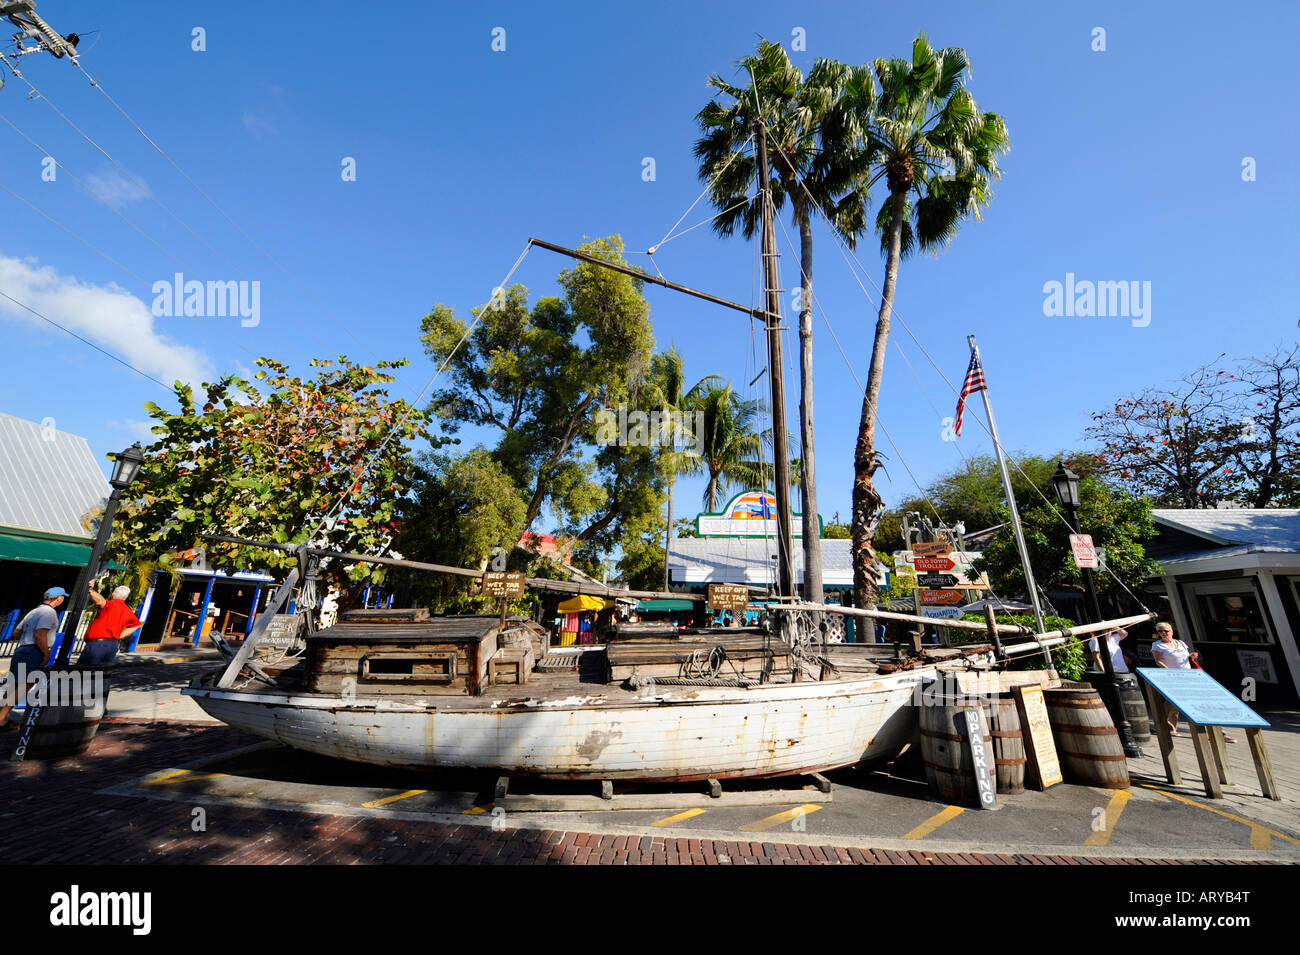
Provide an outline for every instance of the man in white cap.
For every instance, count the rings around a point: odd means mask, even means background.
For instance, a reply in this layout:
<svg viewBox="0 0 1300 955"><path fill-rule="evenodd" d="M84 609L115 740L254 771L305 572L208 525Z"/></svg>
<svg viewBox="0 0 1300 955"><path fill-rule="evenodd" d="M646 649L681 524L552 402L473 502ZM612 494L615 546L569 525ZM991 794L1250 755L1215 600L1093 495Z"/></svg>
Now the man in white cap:
<svg viewBox="0 0 1300 955"><path fill-rule="evenodd" d="M59 628L57 609L68 595L62 587L52 587L45 592L43 602L24 616L14 632L19 641L11 661L10 674L5 678L3 697L0 701L0 726L4 726L10 711L17 702L24 698L33 681L28 675L48 664L54 636Z"/></svg>

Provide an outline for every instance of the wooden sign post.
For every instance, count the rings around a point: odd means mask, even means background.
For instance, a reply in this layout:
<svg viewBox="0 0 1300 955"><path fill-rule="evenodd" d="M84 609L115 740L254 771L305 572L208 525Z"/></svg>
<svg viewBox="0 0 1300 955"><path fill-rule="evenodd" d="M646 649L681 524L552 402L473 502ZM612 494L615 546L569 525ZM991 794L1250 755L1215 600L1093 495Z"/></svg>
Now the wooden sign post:
<svg viewBox="0 0 1300 955"><path fill-rule="evenodd" d="M1058 757L1045 704L1042 686L1013 686L1011 690L1019 714L1029 773L1026 782L1041 791L1063 781Z"/></svg>
<svg viewBox="0 0 1300 955"><path fill-rule="evenodd" d="M485 571L482 578L482 594L486 597L495 597L500 599L500 626L504 627L507 604L508 600L512 598L518 599L524 596L526 579L523 572Z"/></svg>
<svg viewBox="0 0 1300 955"><path fill-rule="evenodd" d="M738 614L743 614L747 608L749 597L749 591L745 585L727 584L709 584L707 592L706 605L708 609L728 611Z"/></svg>

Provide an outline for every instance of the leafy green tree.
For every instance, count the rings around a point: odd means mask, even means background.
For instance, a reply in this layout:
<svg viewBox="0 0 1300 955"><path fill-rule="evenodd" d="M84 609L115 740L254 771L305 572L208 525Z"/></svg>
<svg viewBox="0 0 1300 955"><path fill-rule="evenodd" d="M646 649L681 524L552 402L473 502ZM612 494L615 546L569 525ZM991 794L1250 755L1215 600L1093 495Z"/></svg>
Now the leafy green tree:
<svg viewBox="0 0 1300 955"><path fill-rule="evenodd" d="M204 386L200 405L191 386L177 384L175 412L151 402L145 405L157 440L145 448L141 476L116 520L107 555L127 566L155 563L164 570L177 567L182 553L201 548L210 567L229 571L251 568L288 571L296 558L281 551L203 541L204 534L221 534L288 544L310 543L340 551L380 554L388 547L397 528L397 508L411 485L412 468L407 443L426 436L426 413L389 397L385 386L394 379L387 371L407 362L381 362L373 367L354 365L345 358L310 363L319 371L314 379L295 378L281 362L259 357L253 382L230 374ZM329 560L321 565L321 582L339 587L346 603L351 581L384 580L385 567Z"/></svg>
<svg viewBox="0 0 1300 955"><path fill-rule="evenodd" d="M1083 455L1067 462L1080 476L1080 528L1093 537L1094 544L1105 549L1107 572L1093 574L1099 595L1117 600L1126 588L1135 593L1160 570L1159 563L1147 557L1141 542L1156 535L1151 501L1107 485L1098 472L1096 460ZM1034 495L1037 505L1021 504L1021 520L1031 565L1038 585L1047 590L1082 590L1082 580L1074 563L1068 537L1070 533L1063 510L1056 502L1048 478L1040 489L1050 504ZM1012 529L1006 526L986 545L974 568L987 572L996 592L1003 594L1027 594L1027 588ZM1009 510L1004 507L1004 520L1009 520Z"/></svg>
<svg viewBox="0 0 1300 955"><path fill-rule="evenodd" d="M461 567L486 569L496 547L510 554L521 537L526 510L524 497L500 463L481 447L462 455L426 454L415 471L413 498L406 503L395 549L412 559ZM477 587L473 579L420 573L408 578L417 601L442 610L452 603L465 604ZM521 569L516 558L512 569Z"/></svg>
<svg viewBox="0 0 1300 955"><path fill-rule="evenodd" d="M422 341L431 360L440 367L445 361L448 385L435 393L432 406L448 434L469 423L497 430L500 438L490 452L526 497L523 530L529 530L546 506L566 525L584 522L578 534L586 539L617 531L620 519L616 510L634 499L629 491L634 473L652 470L653 454L618 454L646 449L606 448L596 454L597 411L636 402L644 386L654 345L648 309L639 280L583 262L558 277L564 296L541 298L529 309L527 288L517 285L499 294L496 307L472 311L479 321L475 328L441 304L422 320ZM622 240L615 236L583 244L584 252L622 264Z"/></svg>
<svg viewBox="0 0 1300 955"><path fill-rule="evenodd" d="M803 514L817 514L813 413L812 318L813 237L811 221L814 204L839 226L852 243L866 226L864 195L854 188L848 143L861 133L855 126L856 112L839 110L846 84L863 82L855 69L827 59L817 59L807 77L790 61L781 45L763 39L756 52L738 63L751 84L738 87L714 73L708 84L722 93L725 101L712 100L696 116L703 135L695 147L700 177L710 183L710 197L720 213L713 226L721 235L731 235L739 225L746 239L752 239L761 225L762 203L746 201L757 177L757 159L747 151L756 118L764 119L768 141L773 208L779 211L788 197L800 236L800 364L801 374L800 433L808 480L799 483ZM815 526L805 523L804 548L809 556L805 598L822 603L820 547Z"/></svg>
<svg viewBox="0 0 1300 955"><path fill-rule="evenodd" d="M964 84L969 65L965 51L956 47L934 50L923 33L913 42L911 62L900 58L874 60L874 72L880 88L877 96L864 86L857 90L857 112L867 132L857 146L860 191L868 191L883 179L889 193L875 220L887 264L854 457L853 516L855 600L860 607L874 603L872 524L883 502L873 482L880 460L874 446L877 410L900 261L917 250L940 250L951 241L965 217L978 218L992 198L991 183L1001 175L996 158L1010 148L1003 117L980 110Z"/></svg>

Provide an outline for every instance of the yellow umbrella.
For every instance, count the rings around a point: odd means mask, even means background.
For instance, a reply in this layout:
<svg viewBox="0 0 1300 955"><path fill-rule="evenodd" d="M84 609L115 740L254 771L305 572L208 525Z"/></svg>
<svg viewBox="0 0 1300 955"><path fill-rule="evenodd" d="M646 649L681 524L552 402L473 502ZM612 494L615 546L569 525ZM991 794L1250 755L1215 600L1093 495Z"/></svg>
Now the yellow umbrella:
<svg viewBox="0 0 1300 955"><path fill-rule="evenodd" d="M558 604L559 613L574 613L599 610L612 606L612 602L592 595L581 594Z"/></svg>

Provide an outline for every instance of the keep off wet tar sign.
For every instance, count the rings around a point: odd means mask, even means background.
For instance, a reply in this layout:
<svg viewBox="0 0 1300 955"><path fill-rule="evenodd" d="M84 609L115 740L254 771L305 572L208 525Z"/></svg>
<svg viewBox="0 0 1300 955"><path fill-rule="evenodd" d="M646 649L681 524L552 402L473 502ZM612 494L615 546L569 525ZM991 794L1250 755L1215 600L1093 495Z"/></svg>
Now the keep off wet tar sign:
<svg viewBox="0 0 1300 955"><path fill-rule="evenodd" d="M981 808L986 809L997 809L997 803L992 771L992 755L985 741L981 713L977 707L963 710L967 730L966 737L971 753L973 770Z"/></svg>

